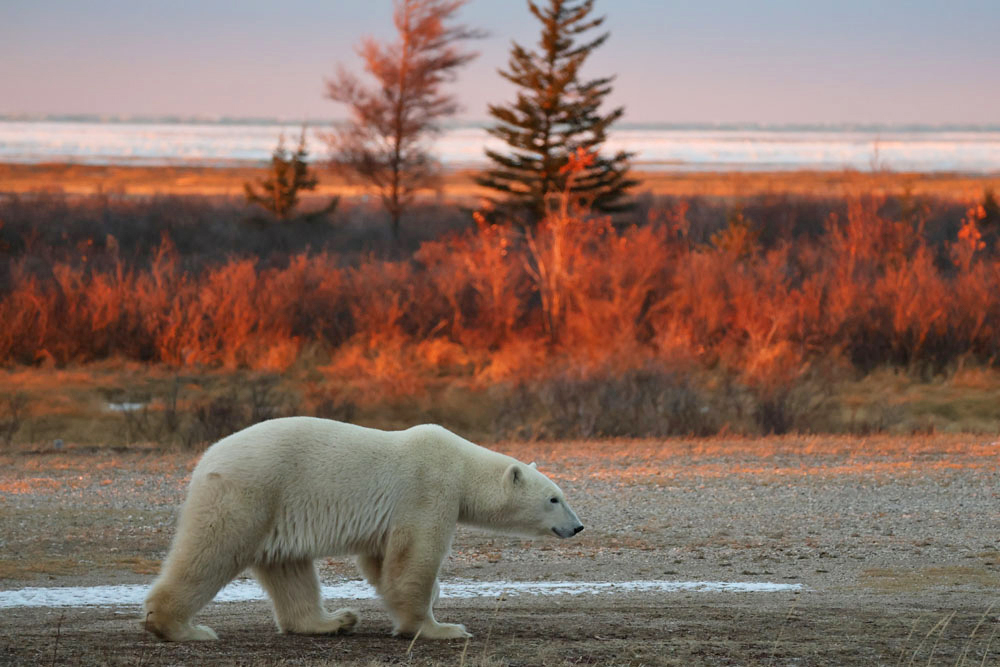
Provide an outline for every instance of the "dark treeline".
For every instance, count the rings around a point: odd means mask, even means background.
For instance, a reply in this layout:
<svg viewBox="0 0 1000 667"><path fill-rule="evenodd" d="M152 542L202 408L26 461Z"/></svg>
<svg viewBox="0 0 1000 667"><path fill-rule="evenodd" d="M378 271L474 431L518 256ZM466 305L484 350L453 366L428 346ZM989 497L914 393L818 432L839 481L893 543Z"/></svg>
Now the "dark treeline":
<svg viewBox="0 0 1000 667"><path fill-rule="evenodd" d="M387 216L377 205L345 201L333 219L275 222L249 212L244 199L194 196L129 197L110 195L81 195L43 194L0 195L0 290L11 290L11 270L16 264L41 277L57 262L105 270L118 260L131 270L148 269L164 237L174 245L184 269L194 274L234 258L252 259L261 267L285 266L291 256L304 252L326 252L338 255L343 265L355 265L366 257L411 257L423 242L471 230L475 226L469 209L454 205L418 203L408 212L406 228L399 241L394 240L382 220ZM655 197L649 194L638 197L635 210L612 219L618 227L673 219L682 214L687 226L686 239L693 245L710 243L712 236L740 215L752 223L758 240L765 249L803 238L820 238L831 216L846 218L849 200L799 197L792 195L763 195L734 202L716 197ZM923 200L895 197L879 201L879 215L911 221L925 239L941 253L946 242L956 236L967 207L953 201ZM985 232L1000 224L987 219L981 225Z"/></svg>

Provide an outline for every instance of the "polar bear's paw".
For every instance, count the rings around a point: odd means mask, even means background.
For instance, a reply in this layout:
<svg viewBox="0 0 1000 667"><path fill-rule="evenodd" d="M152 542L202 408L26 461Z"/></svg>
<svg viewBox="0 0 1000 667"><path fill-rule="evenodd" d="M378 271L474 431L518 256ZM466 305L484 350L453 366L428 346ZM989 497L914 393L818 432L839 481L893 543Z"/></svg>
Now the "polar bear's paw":
<svg viewBox="0 0 1000 667"><path fill-rule="evenodd" d="M171 642L200 641L209 641L218 640L218 636L210 627L203 625L193 625L189 623L181 624L172 623L164 627L154 626L146 621L143 628L155 635L161 640Z"/></svg>
<svg viewBox="0 0 1000 667"><path fill-rule="evenodd" d="M325 620L329 628L325 633L331 633L342 632L346 633L351 632L355 629L358 624L360 618L358 613L355 609L344 608L336 611Z"/></svg>
<svg viewBox="0 0 1000 667"><path fill-rule="evenodd" d="M218 640L218 637L214 630L207 626L203 625L192 625L186 635L181 641L203 641Z"/></svg>
<svg viewBox="0 0 1000 667"><path fill-rule="evenodd" d="M458 624L445 624L434 622L425 622L421 627L418 634L418 638L428 639L445 640L469 638L473 636L466 629L464 625Z"/></svg>
<svg viewBox="0 0 1000 667"><path fill-rule="evenodd" d="M323 613L321 617L297 622L290 627L286 627L282 631L294 634L319 635L327 634L346 633L353 631L359 621L359 614L354 609L342 609L330 614Z"/></svg>

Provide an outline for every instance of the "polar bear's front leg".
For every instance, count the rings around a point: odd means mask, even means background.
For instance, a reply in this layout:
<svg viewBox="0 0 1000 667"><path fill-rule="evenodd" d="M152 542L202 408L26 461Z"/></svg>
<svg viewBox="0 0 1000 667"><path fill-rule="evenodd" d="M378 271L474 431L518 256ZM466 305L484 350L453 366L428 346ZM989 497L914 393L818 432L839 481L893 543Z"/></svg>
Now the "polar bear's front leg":
<svg viewBox="0 0 1000 667"><path fill-rule="evenodd" d="M471 637L463 625L437 623L432 608L439 594L437 575L448 546L450 534L438 540L433 539L433 532L416 537L408 529L396 529L390 537L387 552L382 564L379 591L395 621L394 635L419 636L426 639L455 639Z"/></svg>
<svg viewBox="0 0 1000 667"><path fill-rule="evenodd" d="M435 580L426 610L422 615L397 609L390 608L397 620L393 635L418 636L425 639L457 639L468 638L472 636L462 624L440 623L435 619L432 606L437 597L439 589L438 584ZM414 610L420 607L415 606Z"/></svg>

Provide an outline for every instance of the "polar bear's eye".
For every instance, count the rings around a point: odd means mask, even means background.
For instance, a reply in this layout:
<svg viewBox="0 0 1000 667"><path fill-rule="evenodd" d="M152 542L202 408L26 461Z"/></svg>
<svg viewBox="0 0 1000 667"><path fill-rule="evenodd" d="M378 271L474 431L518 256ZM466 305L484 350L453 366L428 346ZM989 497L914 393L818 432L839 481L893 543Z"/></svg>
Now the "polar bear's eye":
<svg viewBox="0 0 1000 667"><path fill-rule="evenodd" d="M558 498L556 497L552 497L550 500L551 503L556 504L559 502Z"/></svg>

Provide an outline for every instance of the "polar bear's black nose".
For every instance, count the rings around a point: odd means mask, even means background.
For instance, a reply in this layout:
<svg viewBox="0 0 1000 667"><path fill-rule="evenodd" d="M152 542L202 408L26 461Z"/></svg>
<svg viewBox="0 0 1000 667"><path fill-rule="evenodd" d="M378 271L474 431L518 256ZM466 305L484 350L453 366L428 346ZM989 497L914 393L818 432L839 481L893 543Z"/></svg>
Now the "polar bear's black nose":
<svg viewBox="0 0 1000 667"><path fill-rule="evenodd" d="M574 535L580 533L584 528L583 524L576 526L573 531Z"/></svg>

